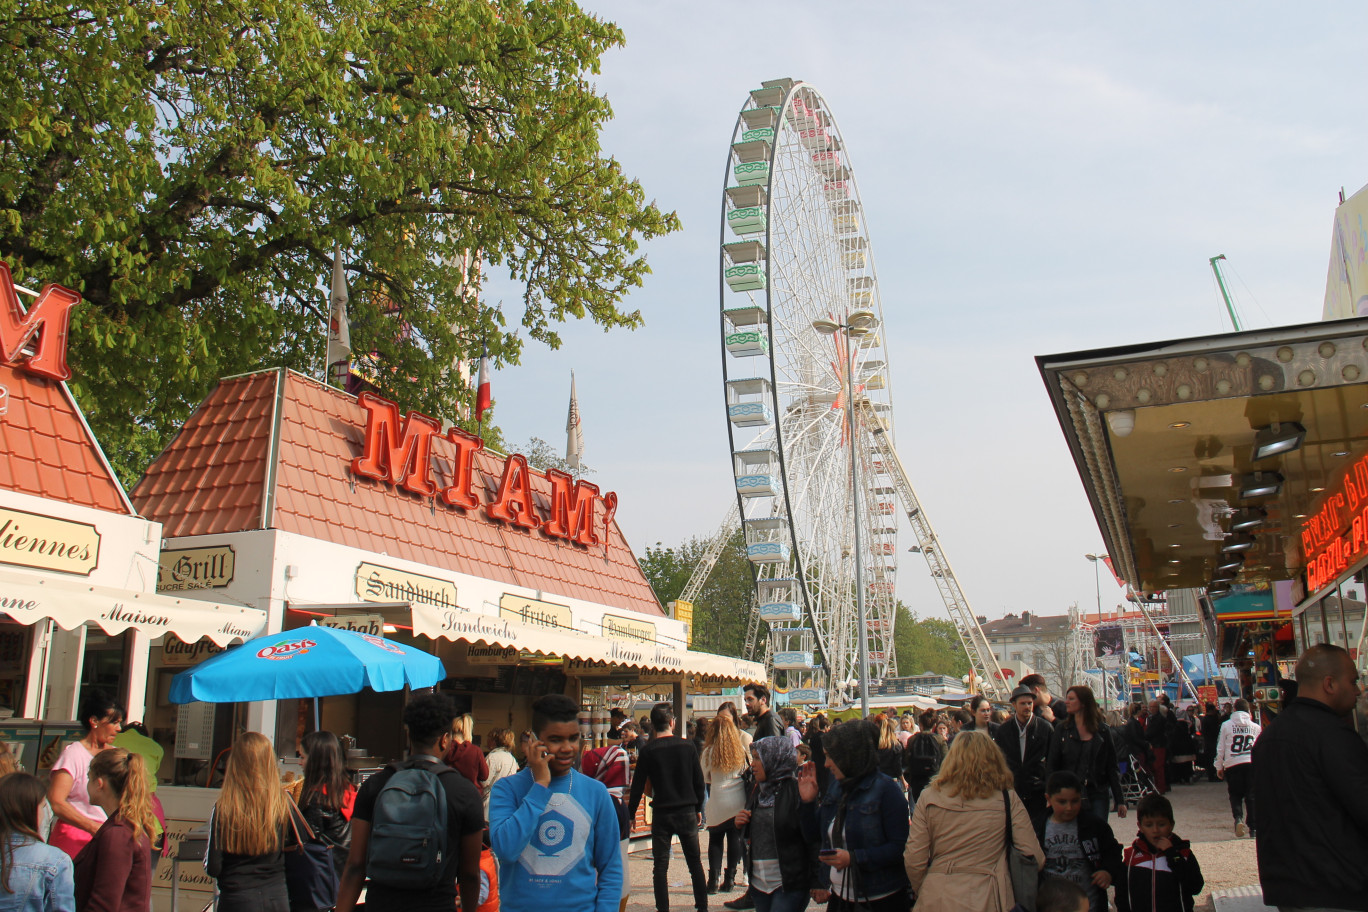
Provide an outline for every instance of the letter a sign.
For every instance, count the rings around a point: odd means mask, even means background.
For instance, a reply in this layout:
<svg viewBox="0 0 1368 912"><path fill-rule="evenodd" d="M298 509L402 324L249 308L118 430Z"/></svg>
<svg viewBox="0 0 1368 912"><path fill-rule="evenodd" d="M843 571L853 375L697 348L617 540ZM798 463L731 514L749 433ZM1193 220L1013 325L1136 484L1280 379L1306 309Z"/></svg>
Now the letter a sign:
<svg viewBox="0 0 1368 912"><path fill-rule="evenodd" d="M77 292L55 284L45 285L38 298L26 311L21 306L8 264L0 261L0 357L5 363L54 380L63 381L72 376L66 358L71 309L82 299Z"/></svg>

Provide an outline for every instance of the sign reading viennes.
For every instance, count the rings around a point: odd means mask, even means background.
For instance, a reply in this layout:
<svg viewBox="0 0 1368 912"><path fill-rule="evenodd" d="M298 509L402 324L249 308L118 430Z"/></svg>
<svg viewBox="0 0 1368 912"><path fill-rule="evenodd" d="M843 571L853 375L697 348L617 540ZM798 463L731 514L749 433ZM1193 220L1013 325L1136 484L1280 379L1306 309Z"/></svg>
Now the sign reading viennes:
<svg viewBox="0 0 1368 912"><path fill-rule="evenodd" d="M356 580L356 596L364 602L414 602L427 604L442 608L457 608L457 589L454 583L437 578L405 572L382 566L364 562L358 565Z"/></svg>
<svg viewBox="0 0 1368 912"><path fill-rule="evenodd" d="M655 642L657 636L655 624L648 621L636 620L605 614L602 618L602 630L604 635L611 638L643 642Z"/></svg>
<svg viewBox="0 0 1368 912"><path fill-rule="evenodd" d="M94 526L16 510L0 509L0 563L88 576L97 567L101 536Z"/></svg>
<svg viewBox="0 0 1368 912"><path fill-rule="evenodd" d="M570 630L574 629L572 610L567 606L546 602L506 593L501 596L499 604L500 617L524 622L532 625Z"/></svg>
<svg viewBox="0 0 1368 912"><path fill-rule="evenodd" d="M384 618L380 615L352 615L344 616L325 617L318 620L321 626L329 627L367 634L379 637L384 635Z"/></svg>
<svg viewBox="0 0 1368 912"><path fill-rule="evenodd" d="M219 546L162 551L159 559L157 591L179 591L224 588L232 583L235 571L235 554L232 546Z"/></svg>
<svg viewBox="0 0 1368 912"><path fill-rule="evenodd" d="M423 498L434 498L447 506L473 512L482 505L474 489L474 454L484 447L483 439L455 427L442 434L440 421L413 411L401 418L397 404L365 391L357 399L367 414L362 455L350 461L354 475L383 481ZM553 469L544 473L550 484L549 509L542 515L532 493L532 471L523 455L507 456L499 486L484 510L488 518L528 530L540 529L545 535L587 547L606 541L619 500L614 492L601 495L598 486ZM450 484L439 490L432 467L434 441L441 441L445 449L454 449Z"/></svg>

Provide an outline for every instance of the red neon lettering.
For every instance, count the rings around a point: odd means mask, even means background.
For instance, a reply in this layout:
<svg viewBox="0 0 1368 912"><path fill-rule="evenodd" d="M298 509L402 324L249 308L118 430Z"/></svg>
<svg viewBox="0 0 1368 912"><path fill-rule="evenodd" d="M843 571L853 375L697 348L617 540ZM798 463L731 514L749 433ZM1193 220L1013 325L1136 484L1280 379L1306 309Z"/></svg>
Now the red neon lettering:
<svg viewBox="0 0 1368 912"><path fill-rule="evenodd" d="M452 484L441 491L441 499L446 505L468 510L478 507L478 499L473 490L473 454L483 448L483 439L454 427L449 429L446 438L456 449Z"/></svg>
<svg viewBox="0 0 1368 912"><path fill-rule="evenodd" d="M582 481L576 482L572 475L553 469L546 472L551 485L551 501L550 518L542 530L549 536L566 539L587 547L599 543L593 524L594 509L599 491L598 486Z"/></svg>
<svg viewBox="0 0 1368 912"><path fill-rule="evenodd" d="M71 309L82 300L79 293L55 284L49 284L43 287L37 300L25 311L20 304L8 265L0 261L0 355L6 363L55 380L64 381L72 376L66 360ZM25 359L24 349L32 343L34 352Z"/></svg>
<svg viewBox="0 0 1368 912"><path fill-rule="evenodd" d="M604 509L603 525L604 527L604 540L608 543L612 524L618 504L618 497L615 492L609 492L603 495Z"/></svg>
<svg viewBox="0 0 1368 912"><path fill-rule="evenodd" d="M530 473L525 456L514 454L507 457L497 496L485 509L489 517L528 530L536 529L541 523L534 509L530 481Z"/></svg>
<svg viewBox="0 0 1368 912"><path fill-rule="evenodd" d="M351 467L355 475L389 482L418 496L431 496L437 491L431 476L431 444L433 436L440 433L440 424L433 418L411 411L401 423L397 404L368 392L362 392L357 401L367 412L363 455L352 460Z"/></svg>

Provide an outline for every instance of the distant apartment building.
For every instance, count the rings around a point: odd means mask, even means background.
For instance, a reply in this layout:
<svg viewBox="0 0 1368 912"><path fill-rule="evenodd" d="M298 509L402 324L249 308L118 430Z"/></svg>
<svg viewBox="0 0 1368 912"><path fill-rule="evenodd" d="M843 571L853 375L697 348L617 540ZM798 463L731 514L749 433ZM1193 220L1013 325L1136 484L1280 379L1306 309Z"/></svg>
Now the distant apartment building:
<svg viewBox="0 0 1368 912"><path fill-rule="evenodd" d="M1068 636L1071 629L1069 615L1043 616L1024 611L1019 614L1011 613L1000 619L989 621L980 618L980 625L1000 666L1014 673L1007 683L1013 687L1021 672L1028 668L1043 675L1052 693L1061 695L1065 687L1063 679L1069 668Z"/></svg>

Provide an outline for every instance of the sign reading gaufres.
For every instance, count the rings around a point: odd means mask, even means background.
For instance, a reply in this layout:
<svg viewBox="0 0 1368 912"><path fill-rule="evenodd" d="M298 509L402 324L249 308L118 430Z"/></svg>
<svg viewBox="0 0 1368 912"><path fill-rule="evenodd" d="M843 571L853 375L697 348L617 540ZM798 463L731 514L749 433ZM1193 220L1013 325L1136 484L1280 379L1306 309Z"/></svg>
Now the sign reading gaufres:
<svg viewBox="0 0 1368 912"><path fill-rule="evenodd" d="M162 551L159 558L157 591L183 591L226 587L232 583L235 571L235 553L231 546L223 546L169 550Z"/></svg>
<svg viewBox="0 0 1368 912"><path fill-rule="evenodd" d="M474 454L484 448L483 439L453 426L443 436L440 421L414 411L401 418L397 404L365 391L357 399L367 414L362 455L350 461L354 475L390 483L417 496L434 498L447 506L472 511L480 507L480 499L474 490ZM617 507L617 495L611 492L601 495L597 486L551 468L545 474L551 486L548 514L541 515L532 493L532 472L525 457L514 453L506 458L503 474L492 500L483 506L487 517L528 530L540 529L546 535L589 548L604 541ZM454 447L452 483L439 490L433 476L432 453L434 438ZM602 504L602 518L596 522L597 505ZM598 534L599 525L606 531L602 539Z"/></svg>
<svg viewBox="0 0 1368 912"><path fill-rule="evenodd" d="M16 510L0 509L0 563L88 576L97 567L101 537L95 526Z"/></svg>
<svg viewBox="0 0 1368 912"><path fill-rule="evenodd" d="M434 577L400 571L383 566L362 562L357 568L355 592L358 598L366 602L401 602L422 603L441 608L457 608L457 589L454 583Z"/></svg>

